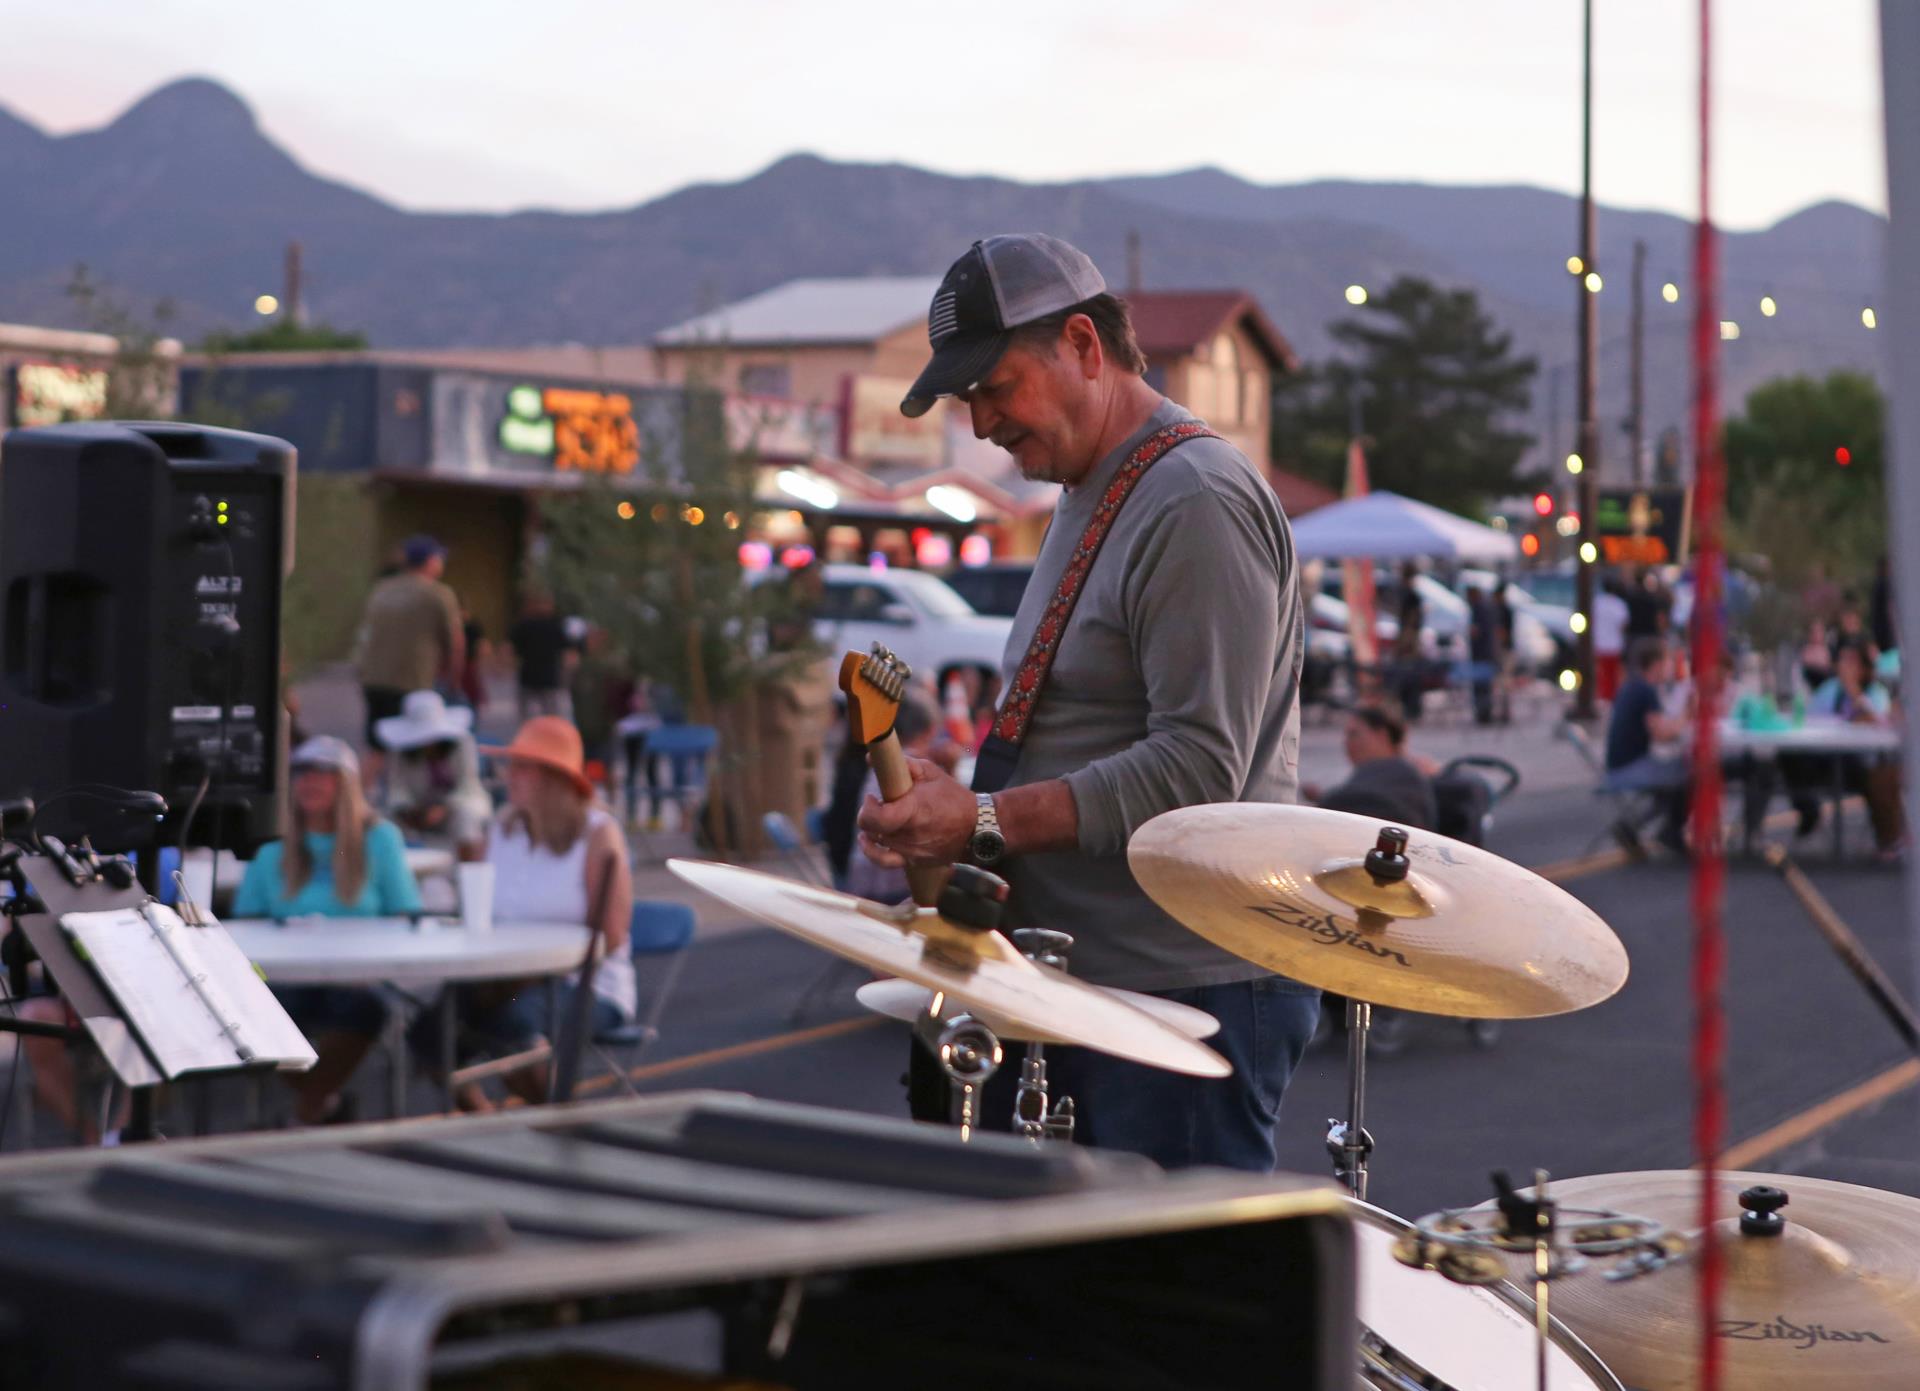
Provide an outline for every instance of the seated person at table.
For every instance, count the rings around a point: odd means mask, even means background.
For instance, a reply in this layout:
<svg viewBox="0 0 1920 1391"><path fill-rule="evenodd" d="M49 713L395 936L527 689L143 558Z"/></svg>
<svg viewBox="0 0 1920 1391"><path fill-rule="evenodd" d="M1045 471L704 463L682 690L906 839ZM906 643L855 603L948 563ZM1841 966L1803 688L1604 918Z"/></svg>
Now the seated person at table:
<svg viewBox="0 0 1920 1391"><path fill-rule="evenodd" d="M1865 798L1881 857L1897 859L1905 838L1898 762L1852 755L1840 759L1836 775L1835 758L1809 754L1782 754L1778 759L1781 775L1798 804L1811 801L1811 816L1803 808L1799 834L1811 834L1819 820L1818 792L1836 784ZM1865 644L1844 642L1835 652L1834 675L1816 689L1808 705L1809 719L1871 725L1889 725L1895 720L1893 702L1886 688L1873 678L1871 657Z"/></svg>
<svg viewBox="0 0 1920 1391"><path fill-rule="evenodd" d="M637 980L628 944L633 895L625 843L615 818L595 801L593 785L585 775L583 744L577 729L565 718L543 715L526 721L507 748L487 750L507 760L508 803L493 826L486 859L495 867L494 920L598 925L603 952L593 976L589 1037L632 1021L637 1007ZM547 1031L547 995L537 982L520 981L463 990L460 1014L463 1038L498 1057L537 1047ZM526 1100L542 1100L546 1093L546 1070L529 1068L507 1076L506 1084ZM560 1019L570 1019L577 1003L578 974L559 992ZM460 1099L463 1106L482 1110L485 1099L470 1088Z"/></svg>
<svg viewBox="0 0 1920 1391"><path fill-rule="evenodd" d="M1345 752L1352 766L1347 780L1330 789L1303 788L1303 796L1324 808L1372 817L1413 828L1432 829L1437 825L1437 811L1431 774L1406 753L1406 723L1385 706L1363 705L1349 711L1345 731Z"/></svg>
<svg viewBox="0 0 1920 1391"><path fill-rule="evenodd" d="M418 844L452 849L461 861L477 861L483 857L493 806L479 775L478 757L471 732L472 710L448 707L436 690L421 690L407 694L400 715L376 721L374 730L381 744L396 756L389 764L385 812Z"/></svg>
<svg viewBox="0 0 1920 1391"><path fill-rule="evenodd" d="M1687 761L1684 755L1663 756L1655 752L1655 745L1681 740L1686 735L1686 720L1664 712L1659 686L1669 675L1669 652L1664 639L1645 636L1632 642L1627 657L1628 674L1616 695L1610 714L1606 744L1606 784L1610 789L1646 791L1658 801L1664 818L1658 840L1673 852L1685 854L1685 828L1690 792Z"/></svg>
<svg viewBox="0 0 1920 1391"><path fill-rule="evenodd" d="M386 916L418 914L421 904L398 828L374 815L362 793L358 759L352 748L337 738L323 735L303 742L290 757L290 789L282 823L290 829L287 839L265 845L248 865L233 905L233 916L268 918ZM296 1115L306 1125L349 1118L350 1111L340 1091L381 1032L388 1012L378 993L366 988L292 985L274 991L316 1050L319 1060L309 1072L285 1074L297 1094Z"/></svg>

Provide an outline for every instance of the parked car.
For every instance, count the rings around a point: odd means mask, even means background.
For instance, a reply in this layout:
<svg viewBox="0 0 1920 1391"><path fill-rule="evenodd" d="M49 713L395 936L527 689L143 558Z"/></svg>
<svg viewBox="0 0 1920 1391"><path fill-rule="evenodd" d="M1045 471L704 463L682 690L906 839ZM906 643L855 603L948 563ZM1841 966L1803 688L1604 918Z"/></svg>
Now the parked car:
<svg viewBox="0 0 1920 1391"><path fill-rule="evenodd" d="M946 582L980 614L1010 618L1015 616L1034 568L1030 562L999 562L977 567L959 569L945 576Z"/></svg>
<svg viewBox="0 0 1920 1391"><path fill-rule="evenodd" d="M998 674L1012 625L1009 618L981 615L944 580L925 572L902 568L875 570L864 566L835 564L824 566L822 599L813 619L814 636L837 658L845 650L867 651L875 640L882 643L911 666L916 676L942 683L948 672L967 667Z"/></svg>

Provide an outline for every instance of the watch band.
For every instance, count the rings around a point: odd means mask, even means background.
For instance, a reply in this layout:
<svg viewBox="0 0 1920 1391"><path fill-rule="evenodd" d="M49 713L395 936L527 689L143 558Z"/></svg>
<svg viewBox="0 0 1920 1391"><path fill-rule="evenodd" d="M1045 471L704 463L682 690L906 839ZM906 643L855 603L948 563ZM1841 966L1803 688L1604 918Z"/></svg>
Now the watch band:
<svg viewBox="0 0 1920 1391"><path fill-rule="evenodd" d="M1005 846L1004 834L1000 828L996 806L992 793L976 792L976 824L969 842L969 852L984 863L996 861L1004 854ZM981 853L992 846L990 854Z"/></svg>
<svg viewBox="0 0 1920 1391"><path fill-rule="evenodd" d="M991 793L981 792L976 794L976 819L975 834L990 830L996 833L1000 833L996 804Z"/></svg>

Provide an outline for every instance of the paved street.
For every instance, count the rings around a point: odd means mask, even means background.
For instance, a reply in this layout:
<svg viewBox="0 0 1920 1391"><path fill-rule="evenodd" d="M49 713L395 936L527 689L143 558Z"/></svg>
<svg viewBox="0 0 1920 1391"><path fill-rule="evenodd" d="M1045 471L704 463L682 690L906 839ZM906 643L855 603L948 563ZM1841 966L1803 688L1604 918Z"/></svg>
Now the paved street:
<svg viewBox="0 0 1920 1391"><path fill-rule="evenodd" d="M1405 1019L1400 1049L1370 1069L1369 1124L1378 1141L1372 1198L1407 1215L1484 1198L1491 1168L1566 1174L1684 1166L1691 1156L1688 876L1674 863L1617 864L1586 766L1554 732L1544 703L1522 727L1486 731L1451 719L1420 727L1413 747L1442 761L1463 753L1495 753L1527 770L1523 787L1497 810L1489 848L1534 867L1557 866L1569 888L1617 929L1633 960L1627 987L1603 1006L1557 1019L1504 1025L1491 1047L1476 1047L1461 1023L1434 1018ZM884 1113L899 1113L906 1026L865 1017L851 996L861 973L690 891L656 862L636 866L639 893L694 903L701 929L663 1016L663 1038L639 1059L633 1085L644 1092L709 1087ZM1901 1045L1774 875L1756 863L1738 863L1728 878L1729 1142L1752 1138L1901 1063ZM1894 1076L1887 1097L1808 1134L1790 1133L1751 1167L1828 1176L1920 1193L1920 1106ZM1910 979L1898 872L1858 859L1832 866L1823 836L1810 844L1804 866L1901 986ZM1308 1056L1289 1093L1283 1125L1283 1166L1308 1173L1325 1172L1324 1121L1344 1107L1344 1049L1339 1035ZM1314 719L1303 732L1303 778L1331 783L1343 772L1338 720ZM356 695L335 679L302 690L313 727L350 734L358 717ZM655 838L656 854L685 853L689 844L673 834ZM380 1068L368 1069L368 1111L376 1115ZM490 738L508 721L504 702L487 722ZM795 1018L795 1004L817 982L812 1008ZM588 1085L598 1095L614 1091L605 1072ZM433 1105L432 1093L416 1085L414 1105ZM1852 836L1856 850L1867 843L1864 824Z"/></svg>

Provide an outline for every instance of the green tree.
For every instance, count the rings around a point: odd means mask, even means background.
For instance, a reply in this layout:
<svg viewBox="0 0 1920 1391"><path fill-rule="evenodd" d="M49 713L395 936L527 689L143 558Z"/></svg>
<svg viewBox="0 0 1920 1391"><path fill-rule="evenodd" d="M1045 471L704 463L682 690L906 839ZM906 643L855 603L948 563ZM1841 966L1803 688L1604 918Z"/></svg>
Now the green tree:
<svg viewBox="0 0 1920 1391"><path fill-rule="evenodd" d="M212 332L200 344L199 351L216 356L228 354L321 351L352 351L364 349L369 345L365 335L356 331L338 329L326 324L304 324L281 318L261 328L246 333Z"/></svg>
<svg viewBox="0 0 1920 1391"><path fill-rule="evenodd" d="M642 447L642 485L638 490L597 479L569 493L551 495L540 504L545 551L531 578L561 601L563 608L603 627L637 673L677 692L696 721L711 724L716 710L791 670L794 662L814 655L795 616L799 603L789 583L747 584L737 552L753 507L754 458L729 443L721 397L697 388L688 390L676 430L650 432Z"/></svg>
<svg viewBox="0 0 1920 1391"><path fill-rule="evenodd" d="M1726 420L1723 435L1728 485L1728 515L1741 537L1769 556L1782 578L1803 576L1817 562L1838 578L1864 578L1885 548L1885 400L1874 380L1860 372L1836 371L1821 380L1798 375L1766 382L1749 394L1742 414Z"/></svg>
<svg viewBox="0 0 1920 1391"><path fill-rule="evenodd" d="M1275 462L1335 486L1340 484L1356 406L1367 445L1370 480L1375 489L1391 490L1450 510L1468 512L1527 485L1518 465L1533 438L1508 426L1529 411L1535 360L1514 355L1511 335L1500 331L1470 290L1445 290L1420 279L1403 276L1367 303L1359 316L1334 323L1330 331L1345 353L1280 380L1271 419Z"/></svg>
<svg viewBox="0 0 1920 1391"><path fill-rule="evenodd" d="M109 367L103 417L110 420L167 418L172 415L180 344L167 331L177 314L171 299L156 300L150 312L137 309L93 278L85 264L76 264L64 291L87 330L112 336L118 344Z"/></svg>

